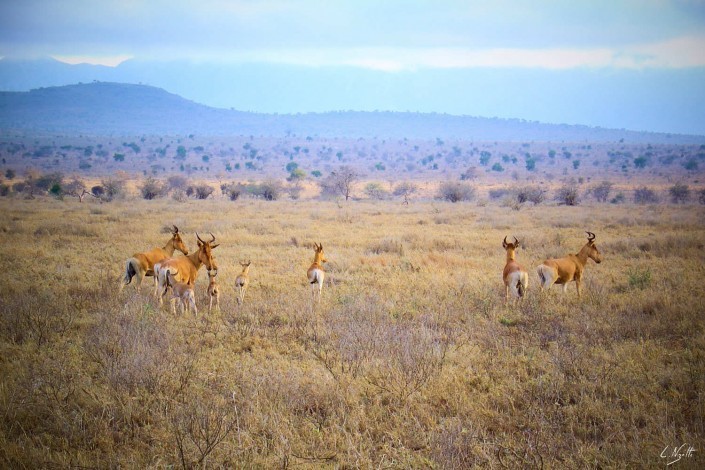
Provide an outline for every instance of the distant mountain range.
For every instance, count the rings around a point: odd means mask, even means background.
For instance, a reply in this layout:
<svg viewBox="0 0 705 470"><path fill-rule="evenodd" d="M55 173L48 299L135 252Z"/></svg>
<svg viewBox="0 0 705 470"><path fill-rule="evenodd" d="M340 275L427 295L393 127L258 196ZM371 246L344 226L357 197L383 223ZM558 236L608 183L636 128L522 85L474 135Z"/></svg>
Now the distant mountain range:
<svg viewBox="0 0 705 470"><path fill-rule="evenodd" d="M463 68L386 71L346 66L329 66L319 67L258 62L238 63L180 61L128 60L114 67L83 64L70 65L51 58L27 59L5 57L0 60L0 91L20 91L98 81L148 85L164 89L192 101L216 108L269 114L324 113L331 111L377 111L445 113L457 116L481 116L618 129L685 134L705 135L705 67L682 69L574 69L558 70L523 68Z"/></svg>
<svg viewBox="0 0 705 470"><path fill-rule="evenodd" d="M484 141L532 141L662 143L705 144L705 137L641 132L580 126L545 124L512 119L485 118L442 114L399 112L338 112L295 114L266 114L214 108L190 101L161 89L150 86L96 81L91 83L34 89L28 92L0 92L0 132L14 132L104 135L245 135L268 136L290 135L332 137L363 137L429 139L439 138Z"/></svg>

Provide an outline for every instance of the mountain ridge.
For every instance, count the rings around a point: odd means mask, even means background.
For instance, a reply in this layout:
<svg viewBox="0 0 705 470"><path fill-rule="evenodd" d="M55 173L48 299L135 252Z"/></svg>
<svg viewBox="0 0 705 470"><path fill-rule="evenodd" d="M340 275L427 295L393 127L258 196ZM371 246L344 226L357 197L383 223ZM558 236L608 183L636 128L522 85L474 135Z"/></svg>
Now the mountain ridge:
<svg viewBox="0 0 705 470"><path fill-rule="evenodd" d="M192 101L158 87L140 84L95 81L90 83L37 88L26 92L0 92L0 129L7 131L30 132L80 133L102 135L187 134L195 133L209 135L316 135L328 137L376 137L430 139L436 138L487 141L612 141L691 144L705 142L705 136L646 132L562 124L550 124L514 119L487 118L446 114L380 111L336 111L321 113L277 114L257 113L212 107Z"/></svg>

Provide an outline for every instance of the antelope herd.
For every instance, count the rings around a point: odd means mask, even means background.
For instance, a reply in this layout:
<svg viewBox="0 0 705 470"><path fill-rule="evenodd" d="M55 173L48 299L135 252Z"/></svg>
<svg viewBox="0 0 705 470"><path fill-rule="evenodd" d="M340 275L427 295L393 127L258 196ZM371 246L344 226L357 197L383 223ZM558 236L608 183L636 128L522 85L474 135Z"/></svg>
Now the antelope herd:
<svg viewBox="0 0 705 470"><path fill-rule="evenodd" d="M163 248L156 247L149 251L135 254L126 261L124 274L121 279L121 290L136 277L135 289L139 292L144 276L154 276L155 294L161 306L170 288L173 294L170 299L172 313L176 312L176 303L180 304L180 309L185 312L192 310L197 315L194 288L199 269L205 265L209 280L206 293L209 300L208 312L211 313L213 305L218 309L221 291L216 279L219 270L211 252L220 244L214 244L215 236L211 233L211 240L205 241L196 233L198 250L190 254L182 239L178 228L174 224L171 237ZM602 262L602 257L595 243L595 234L587 231L588 241L577 254L569 254L562 258L545 260L536 270L539 280L540 291L550 288L554 284L562 285L564 293L570 281L576 283L577 297L581 298L581 288L582 276L589 258L598 263ZM516 260L516 252L522 243L515 237L513 243L508 242L505 235L502 245L506 253L506 260L502 275L505 291L505 302L509 301L511 295L515 299L523 299L527 294L529 274ZM327 262L321 243L314 243L314 259L307 271L307 278L311 288L312 301L321 300L325 273L323 263ZM243 304L245 292L249 284L249 270L252 262L240 262L243 271L234 279L234 286L238 289L237 304ZM180 251L184 256L173 257L175 250Z"/></svg>

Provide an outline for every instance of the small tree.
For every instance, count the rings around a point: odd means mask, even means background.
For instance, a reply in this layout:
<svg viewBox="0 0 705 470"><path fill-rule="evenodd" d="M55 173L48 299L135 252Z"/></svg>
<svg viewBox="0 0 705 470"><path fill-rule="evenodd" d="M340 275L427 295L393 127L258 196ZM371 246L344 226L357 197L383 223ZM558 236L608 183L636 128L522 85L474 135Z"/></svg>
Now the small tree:
<svg viewBox="0 0 705 470"><path fill-rule="evenodd" d="M143 198L147 200L151 200L163 196L166 192L166 186L161 182L152 177L148 177L144 182L140 188L141 193Z"/></svg>
<svg viewBox="0 0 705 470"><path fill-rule="evenodd" d="M187 188L186 194L189 196L193 196L197 199L203 200L208 198L214 191L214 188L209 185L205 183L194 185Z"/></svg>
<svg viewBox="0 0 705 470"><path fill-rule="evenodd" d="M657 193L653 190L647 187L642 187L635 190L634 195L634 202L637 204L654 204L660 202Z"/></svg>
<svg viewBox="0 0 705 470"><path fill-rule="evenodd" d="M125 181L121 179L115 178L108 178L101 181L102 187L103 189L102 198L107 201L111 201L115 199L124 195L125 189Z"/></svg>
<svg viewBox="0 0 705 470"><path fill-rule="evenodd" d="M468 201L473 199L475 195L475 188L465 183L459 182L448 181L442 183L439 187L437 198L454 203L462 201Z"/></svg>
<svg viewBox="0 0 705 470"><path fill-rule="evenodd" d="M226 184L221 185L221 190L222 194L226 195L231 201L236 201L241 195L245 190L245 186L239 183L232 183Z"/></svg>
<svg viewBox="0 0 705 470"><path fill-rule="evenodd" d="M527 202L531 202L536 205L541 203L545 201L546 196L544 190L537 186L527 186L517 190L516 194L516 198L517 202L522 203Z"/></svg>
<svg viewBox="0 0 705 470"><path fill-rule="evenodd" d="M574 206L579 204L579 193L578 186L573 182L571 182L566 184L557 190L556 194L556 198L559 202L559 204Z"/></svg>
<svg viewBox="0 0 705 470"><path fill-rule="evenodd" d="M329 176L324 179L321 183L322 190L324 194L337 195L344 197L346 201L351 197L355 182L359 179L360 176L358 172L349 166L341 166L338 170L331 172Z"/></svg>
<svg viewBox="0 0 705 470"><path fill-rule="evenodd" d="M15 178L16 174L16 172L12 169L7 169L5 173L5 177L9 180L11 180Z"/></svg>
<svg viewBox="0 0 705 470"><path fill-rule="evenodd" d="M383 188L381 184L376 182L370 182L365 186L364 191L367 196L373 199L382 200L388 198L389 192Z"/></svg>
<svg viewBox="0 0 705 470"><path fill-rule="evenodd" d="M690 190L687 184L678 183L669 188L669 193L671 197L672 202L676 204L681 203L687 202L690 196Z"/></svg>
<svg viewBox="0 0 705 470"><path fill-rule="evenodd" d="M603 181L592 188L592 193L595 198L598 202L605 202L608 200L611 190L613 186L613 183L607 181Z"/></svg>

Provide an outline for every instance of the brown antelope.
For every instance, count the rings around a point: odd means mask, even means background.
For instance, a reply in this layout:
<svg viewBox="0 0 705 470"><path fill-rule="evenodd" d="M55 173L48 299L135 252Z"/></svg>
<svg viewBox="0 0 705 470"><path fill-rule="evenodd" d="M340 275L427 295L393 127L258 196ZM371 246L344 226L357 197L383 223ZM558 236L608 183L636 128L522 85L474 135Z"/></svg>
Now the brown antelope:
<svg viewBox="0 0 705 470"><path fill-rule="evenodd" d="M528 285L528 273L515 259L515 250L520 246L520 242L514 236L514 243L507 243L506 235L502 243L503 247L506 251L506 263L503 272L503 279L505 286L505 300L509 301L510 290L515 297L519 298L523 298L526 293Z"/></svg>
<svg viewBox="0 0 705 470"><path fill-rule="evenodd" d="M157 292L160 294L159 299L160 306L163 304L163 298L167 281L167 274L171 273L177 282L181 282L194 286L199 269L204 265L208 271L218 270L212 255L212 250L219 246L218 244L212 245L216 238L211 234L212 240L205 242L196 232L198 246L198 250L191 255L174 258L169 258L160 262L158 270L158 285Z"/></svg>
<svg viewBox="0 0 705 470"><path fill-rule="evenodd" d="M195 316L198 314L195 302L195 296L194 287L191 285L186 283L178 282L170 271L166 270L166 278L167 282L164 291L165 294L169 287L172 289L172 297L170 300L172 313L175 314L176 310L175 303L180 303L182 312L188 313L192 307Z"/></svg>
<svg viewBox="0 0 705 470"><path fill-rule="evenodd" d="M244 298L245 292L249 284L249 269L251 264L251 260L246 263L239 263L243 268L242 272L238 275L235 281L235 286L239 289L238 304L242 304L244 302Z"/></svg>
<svg viewBox="0 0 705 470"><path fill-rule="evenodd" d="M219 306L219 302L220 292L219 287L216 281L217 270L213 271L209 271L208 274L209 280L209 284L207 290L207 294L209 298L209 307L208 312L210 315L213 305L213 301L215 300L216 309L220 310Z"/></svg>
<svg viewBox="0 0 705 470"><path fill-rule="evenodd" d="M543 262L537 269L540 281L541 290L550 288L554 284L563 284L563 292L566 291L568 282L569 283L575 280L578 298L581 294L581 281L583 272L589 258L593 259L597 264L601 262L602 258L594 242L596 235L591 232L586 232L588 235L588 241L577 254L570 254L566 257L555 259L549 259Z"/></svg>
<svg viewBox="0 0 705 470"><path fill-rule="evenodd" d="M324 254L322 245L314 243L315 255L314 260L307 272L308 280L312 288L312 298L315 298L315 285L318 284L319 302L322 295L322 289L325 276L325 271L321 263L327 262Z"/></svg>
<svg viewBox="0 0 705 470"><path fill-rule="evenodd" d="M178 227L173 225L172 236L163 248L156 247L147 252L137 253L125 262L125 271L122 283L120 289L122 290L125 286L131 282L133 277L137 277L135 285L139 292L144 276L154 276L154 264L173 256L175 250L178 250L187 256L189 252L180 235Z"/></svg>

